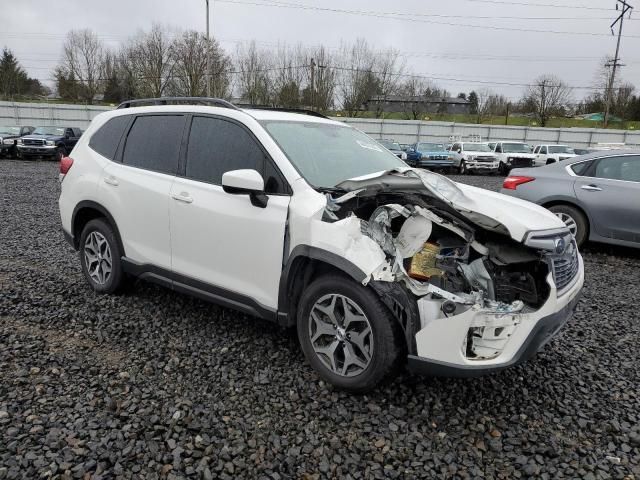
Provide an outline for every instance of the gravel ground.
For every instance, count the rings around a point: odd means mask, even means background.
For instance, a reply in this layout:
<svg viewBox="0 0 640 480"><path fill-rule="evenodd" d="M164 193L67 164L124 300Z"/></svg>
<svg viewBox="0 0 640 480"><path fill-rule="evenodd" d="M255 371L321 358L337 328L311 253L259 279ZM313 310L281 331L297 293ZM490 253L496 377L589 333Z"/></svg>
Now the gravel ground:
<svg viewBox="0 0 640 480"><path fill-rule="evenodd" d="M84 283L77 257L59 232L57 166L53 163L0 161L0 478L326 478L640 478L640 373L638 297L640 254L634 251L590 245L584 254L588 279L577 314L563 332L530 363L481 379L435 379L402 375L396 382L365 397L336 391L321 381L304 361L293 332L144 283L138 283L128 295L96 296ZM464 177L460 180L495 190L502 183L498 177Z"/></svg>

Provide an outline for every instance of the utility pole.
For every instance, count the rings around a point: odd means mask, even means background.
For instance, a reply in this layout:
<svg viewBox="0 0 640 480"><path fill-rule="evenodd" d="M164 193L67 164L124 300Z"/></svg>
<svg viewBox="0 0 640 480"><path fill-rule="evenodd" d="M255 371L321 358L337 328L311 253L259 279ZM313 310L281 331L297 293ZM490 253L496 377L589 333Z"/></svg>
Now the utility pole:
<svg viewBox="0 0 640 480"><path fill-rule="evenodd" d="M540 121L543 128L546 123L546 112L547 108L546 103L546 86L547 80L545 79L538 85L541 89L540 101L539 112Z"/></svg>
<svg viewBox="0 0 640 480"><path fill-rule="evenodd" d="M312 57L311 59L310 66L311 71L310 75L311 101L311 110L315 110L315 69L316 65L315 61Z"/></svg>
<svg viewBox="0 0 640 480"><path fill-rule="evenodd" d="M206 4L206 37L207 41L206 60L206 71L205 75L206 85L207 97L211 97L211 89L210 66L210 30L209 0L205 0Z"/></svg>
<svg viewBox="0 0 640 480"><path fill-rule="evenodd" d="M606 128L608 124L610 108L617 67L621 66L619 55L624 17L628 11L630 17L633 7L624 0L616 0L616 10L620 10L619 6L622 5L621 12L615 21L610 25L612 36L614 33L613 29L616 24L618 24L618 34L616 50L614 59L611 64L612 70L607 90L605 111L604 120L604 127Z"/></svg>

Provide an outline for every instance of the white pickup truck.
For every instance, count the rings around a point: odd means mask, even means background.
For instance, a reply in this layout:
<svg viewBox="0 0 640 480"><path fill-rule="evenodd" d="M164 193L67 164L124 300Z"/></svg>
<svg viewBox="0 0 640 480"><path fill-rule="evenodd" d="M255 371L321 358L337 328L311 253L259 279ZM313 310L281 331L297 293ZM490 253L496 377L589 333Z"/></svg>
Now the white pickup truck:
<svg viewBox="0 0 640 480"><path fill-rule="evenodd" d="M562 161L577 156L571 147L564 145L556 145L552 144L550 145L537 145L533 152L536 156L535 162L535 166L542 166Z"/></svg>
<svg viewBox="0 0 640 480"><path fill-rule="evenodd" d="M506 175L512 168L524 168L533 167L536 156L531 151L531 147L527 143L510 141L508 142L496 142L494 148L494 152L499 162L499 169L500 173Z"/></svg>

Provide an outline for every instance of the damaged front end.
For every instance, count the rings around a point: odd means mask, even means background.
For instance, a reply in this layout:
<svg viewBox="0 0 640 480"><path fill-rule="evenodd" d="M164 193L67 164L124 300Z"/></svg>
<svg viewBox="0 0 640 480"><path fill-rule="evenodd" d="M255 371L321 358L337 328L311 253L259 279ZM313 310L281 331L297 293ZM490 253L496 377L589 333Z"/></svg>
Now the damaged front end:
<svg viewBox="0 0 640 480"><path fill-rule="evenodd" d="M559 230L552 241L525 242L514 239L507 226L483 213L469 208L472 203L454 183L441 176L416 170L386 172L381 178L349 181L338 186L345 194L328 193L323 221L353 229L354 223L359 225L359 234L352 233L351 237L366 239L357 243L368 250L357 255L378 259L379 263L370 267L363 283L374 288L404 328L410 358L462 368L469 366L500 366L511 362L524 343L532 340L528 337L541 315L557 311L556 265L570 265L572 280L582 275L580 257L569 233ZM556 248L555 237L567 244L561 253ZM552 331L539 341L536 350L558 329ZM565 284L562 288L580 291L581 281L579 286Z"/></svg>

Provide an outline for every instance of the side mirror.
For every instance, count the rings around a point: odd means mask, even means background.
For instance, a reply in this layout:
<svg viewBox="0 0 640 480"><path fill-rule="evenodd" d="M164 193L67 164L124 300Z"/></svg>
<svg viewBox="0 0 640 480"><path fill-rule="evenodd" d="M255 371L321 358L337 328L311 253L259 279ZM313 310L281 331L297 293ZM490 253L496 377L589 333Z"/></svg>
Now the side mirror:
<svg viewBox="0 0 640 480"><path fill-rule="evenodd" d="M248 194L252 205L261 208L266 208L268 202L268 198L264 191L264 181L260 173L252 169L242 169L225 172L222 177L222 185L223 189L226 193L239 195Z"/></svg>

